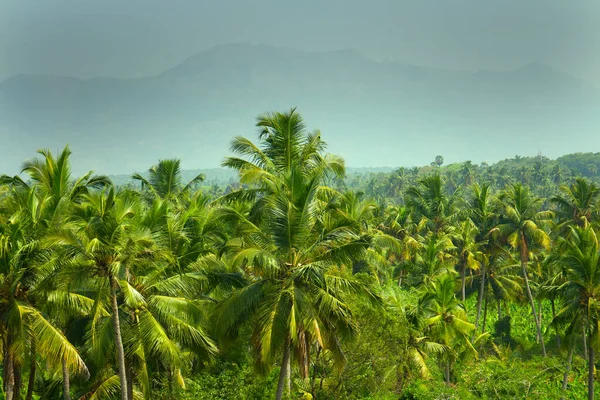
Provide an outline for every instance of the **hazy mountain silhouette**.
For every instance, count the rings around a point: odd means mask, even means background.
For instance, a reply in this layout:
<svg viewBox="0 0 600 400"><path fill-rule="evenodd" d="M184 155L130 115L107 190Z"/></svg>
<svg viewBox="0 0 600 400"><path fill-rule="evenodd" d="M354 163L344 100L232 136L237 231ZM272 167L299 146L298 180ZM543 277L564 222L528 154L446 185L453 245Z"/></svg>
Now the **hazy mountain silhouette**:
<svg viewBox="0 0 600 400"><path fill-rule="evenodd" d="M138 79L95 78L86 80L64 77L23 75L10 78L0 84L0 134L11 149L0 162L0 169L14 173L21 161L39 147L57 148L71 142L77 167L115 173L146 169L160 158L180 157L188 169L216 167L226 154L229 141L233 135L254 136L253 119L262 112L298 107L310 128L320 128L332 151L344 156L350 165L369 166L426 164L437 154L443 154L448 161L471 159L475 161L501 159L517 154L533 154L540 150L551 156L577 151L586 151L600 146L600 119L597 115L600 95L592 86L543 64L533 63L511 71L451 71L390 62L376 62L352 50L317 53L258 45L222 45L193 56L157 76Z"/></svg>

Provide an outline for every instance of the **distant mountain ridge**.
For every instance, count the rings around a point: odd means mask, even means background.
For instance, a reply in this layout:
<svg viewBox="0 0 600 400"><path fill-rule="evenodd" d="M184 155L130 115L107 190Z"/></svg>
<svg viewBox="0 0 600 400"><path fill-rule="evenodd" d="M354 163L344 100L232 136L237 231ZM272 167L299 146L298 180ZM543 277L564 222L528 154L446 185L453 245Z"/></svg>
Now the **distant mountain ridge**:
<svg viewBox="0 0 600 400"><path fill-rule="evenodd" d="M177 157L193 168L217 167L228 153L228 143L234 135L254 137L254 118L260 113L298 106L309 128L320 128L331 152L344 156L349 165L379 165L422 164L442 153L448 161L466 159L495 161L518 152L534 154L539 150L554 156L567 152L584 151L600 147L600 119L597 110L600 105L600 94L590 84L543 64L533 63L511 71L451 71L391 62L376 62L352 50L317 53L259 45L234 44L215 47L195 55L156 76L136 79L95 78L89 79L32 75L20 75L0 82L0 138L12 148L0 159L0 169L12 172L39 147L59 148L70 142L78 169L112 173L125 170L142 170L159 158Z"/></svg>

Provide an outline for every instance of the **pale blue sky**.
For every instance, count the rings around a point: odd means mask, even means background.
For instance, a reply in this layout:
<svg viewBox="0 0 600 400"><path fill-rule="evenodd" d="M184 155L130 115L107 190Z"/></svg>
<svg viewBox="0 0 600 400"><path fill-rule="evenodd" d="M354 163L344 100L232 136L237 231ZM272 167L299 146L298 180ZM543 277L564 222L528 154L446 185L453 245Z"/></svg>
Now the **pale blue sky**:
<svg viewBox="0 0 600 400"><path fill-rule="evenodd" d="M353 48L370 57L454 69L511 69L535 60L545 63L600 85L600 1L594 0L418 0L409 1L397 0L309 0L299 1L277 0L99 0L3 0L0 4L0 79L20 73L39 73L80 76L136 76L156 74L195 53L217 44L236 42L261 43L310 50Z"/></svg>

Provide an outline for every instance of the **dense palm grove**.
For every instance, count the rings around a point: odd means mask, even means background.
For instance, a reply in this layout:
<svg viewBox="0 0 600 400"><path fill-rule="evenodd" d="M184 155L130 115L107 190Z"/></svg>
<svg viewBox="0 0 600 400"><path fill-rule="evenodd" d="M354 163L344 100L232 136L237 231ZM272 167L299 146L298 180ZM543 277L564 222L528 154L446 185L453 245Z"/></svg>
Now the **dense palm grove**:
<svg viewBox="0 0 600 400"><path fill-rule="evenodd" d="M346 182L343 159L327 153L319 131L309 133L295 110L258 117L258 142L237 136L223 165L239 171L239 187L217 197L202 189L202 176L182 183L179 160L162 160L146 174L132 176L134 184L116 188L107 177L88 174L78 178L71 175L68 148L56 155L46 151L23 165L23 176L2 176L0 194L0 325L3 360L3 392L6 399L80 399L350 398L593 398L600 315L600 260L598 234L600 191L595 184L540 157L529 160L530 166L522 171L463 164L457 169L444 167L440 156L428 167Z"/></svg>

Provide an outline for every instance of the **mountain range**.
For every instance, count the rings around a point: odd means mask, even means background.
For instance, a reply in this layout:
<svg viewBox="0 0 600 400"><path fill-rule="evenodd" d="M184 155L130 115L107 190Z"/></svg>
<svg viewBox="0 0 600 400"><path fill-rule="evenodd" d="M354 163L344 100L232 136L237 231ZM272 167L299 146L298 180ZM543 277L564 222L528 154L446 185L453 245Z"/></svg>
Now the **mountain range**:
<svg viewBox="0 0 600 400"><path fill-rule="evenodd" d="M161 158L181 158L185 169L215 168L228 153L228 144L233 136L240 135L255 138L254 120L258 114L297 107L309 128L320 128L331 152L342 155L350 166L406 166L427 164L439 153L449 162L467 160L491 162L518 154L535 154L540 151L551 157L578 151L597 151L600 147L600 91L588 83L543 64L532 63L511 71L452 71L386 61L374 61L352 50L309 52L263 45L233 44L219 46L197 54L156 76L133 79L101 78L82 79L39 75L14 76L0 83L0 137L4 146L0 160L0 172L17 173L22 160L34 156L36 148L58 149L70 143L77 172L91 169L104 173L114 174L145 170Z"/></svg>

